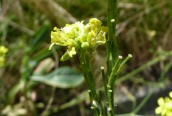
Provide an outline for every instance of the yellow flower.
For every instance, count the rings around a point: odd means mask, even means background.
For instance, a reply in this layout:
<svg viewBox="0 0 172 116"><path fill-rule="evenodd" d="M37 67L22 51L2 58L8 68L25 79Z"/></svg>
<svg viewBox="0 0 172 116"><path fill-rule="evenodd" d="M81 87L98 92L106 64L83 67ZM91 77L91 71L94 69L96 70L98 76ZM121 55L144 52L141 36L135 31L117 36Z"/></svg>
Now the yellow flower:
<svg viewBox="0 0 172 116"><path fill-rule="evenodd" d="M61 57L61 61L64 61L70 59L72 57L76 54L75 47L71 47L73 48L68 48L67 52Z"/></svg>
<svg viewBox="0 0 172 116"><path fill-rule="evenodd" d="M158 114L160 114L162 116L172 116L172 98L171 100L172 97L171 96L172 92L170 92L169 95L171 97L162 98L161 96L158 100L158 104L159 106L155 109L155 113Z"/></svg>
<svg viewBox="0 0 172 116"><path fill-rule="evenodd" d="M0 55L3 55L7 53L8 51L8 49L6 47L2 46L0 46Z"/></svg>
<svg viewBox="0 0 172 116"><path fill-rule="evenodd" d="M6 54L8 51L8 49L6 47L2 46L0 46L0 67L3 67L5 64L5 60Z"/></svg>
<svg viewBox="0 0 172 116"><path fill-rule="evenodd" d="M100 26L103 24L98 19L94 18L92 20L91 18L88 24L83 24L83 21L74 23L75 24L66 24L66 26L60 29L56 27L54 29L51 33L51 43L49 50L53 45L66 46L67 48L67 49L66 53L62 56L61 60L67 60L71 58L82 49L85 50L92 50L88 52L93 52L96 47L105 43L106 39L105 40L105 35L107 31L108 30L104 28L106 27Z"/></svg>

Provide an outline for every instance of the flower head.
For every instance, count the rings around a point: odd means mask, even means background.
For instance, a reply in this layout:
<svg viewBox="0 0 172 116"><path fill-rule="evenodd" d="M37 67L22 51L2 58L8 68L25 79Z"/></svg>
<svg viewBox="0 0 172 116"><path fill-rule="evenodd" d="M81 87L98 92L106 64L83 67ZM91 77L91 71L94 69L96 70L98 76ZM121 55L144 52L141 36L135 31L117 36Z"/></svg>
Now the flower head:
<svg viewBox="0 0 172 116"><path fill-rule="evenodd" d="M106 39L105 40L105 35L107 31L107 28L100 25L102 25L102 22L95 18L91 18L88 24L83 24L83 21L74 23L75 24L66 24L66 26L60 29L56 27L54 29L51 33L51 41L50 50L53 45L65 46L67 47L67 51L66 52L61 58L62 61L67 60L71 58L82 50L92 50L88 52L90 52L94 51L96 47L105 43Z"/></svg>
<svg viewBox="0 0 172 116"><path fill-rule="evenodd" d="M155 113L157 114L161 114L163 116L172 116L172 92L170 92L169 95L171 97L167 97L163 98L161 96L158 100L158 104L159 106L155 109Z"/></svg>
<svg viewBox="0 0 172 116"><path fill-rule="evenodd" d="M8 49L6 47L2 46L0 46L0 67L3 67L5 64L5 60L6 54L8 51Z"/></svg>
<svg viewBox="0 0 172 116"><path fill-rule="evenodd" d="M0 46L0 55L5 55L8 51L9 50L5 47L4 46Z"/></svg>

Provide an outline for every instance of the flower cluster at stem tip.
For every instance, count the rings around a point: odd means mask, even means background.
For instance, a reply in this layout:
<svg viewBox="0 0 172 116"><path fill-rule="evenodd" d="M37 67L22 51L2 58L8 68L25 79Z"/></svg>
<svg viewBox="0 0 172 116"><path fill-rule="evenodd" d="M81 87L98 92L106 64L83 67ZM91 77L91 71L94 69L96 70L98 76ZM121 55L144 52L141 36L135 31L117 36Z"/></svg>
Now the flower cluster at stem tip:
<svg viewBox="0 0 172 116"><path fill-rule="evenodd" d="M165 97L165 98L160 97L158 100L158 104L159 106L155 109L155 113L158 114L160 114L162 116L172 116L172 90L169 94L169 97Z"/></svg>
<svg viewBox="0 0 172 116"><path fill-rule="evenodd" d="M74 23L75 24L66 24L66 26L60 29L56 27L54 29L51 33L51 44L49 49L51 49L53 45L65 46L67 47L67 51L66 52L61 58L62 61L68 60L78 53L82 52L85 50L90 51L90 52L94 51L96 47L105 43L106 41L105 35L107 31L107 27L102 26L102 22L99 20L95 18L93 18L88 21L90 22L86 24L85 25L83 21Z"/></svg>
<svg viewBox="0 0 172 116"><path fill-rule="evenodd" d="M5 64L5 60L6 54L8 51L8 49L6 47L2 46L0 46L0 67L3 67Z"/></svg>

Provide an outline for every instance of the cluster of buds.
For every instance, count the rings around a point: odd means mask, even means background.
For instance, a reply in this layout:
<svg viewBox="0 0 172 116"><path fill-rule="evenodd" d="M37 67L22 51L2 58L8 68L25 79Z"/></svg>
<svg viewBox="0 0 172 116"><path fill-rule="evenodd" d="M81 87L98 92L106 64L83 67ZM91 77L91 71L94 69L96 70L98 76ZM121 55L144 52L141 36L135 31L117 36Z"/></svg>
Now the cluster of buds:
<svg viewBox="0 0 172 116"><path fill-rule="evenodd" d="M75 24L66 24L66 26L65 27L60 29L56 27L54 29L51 33L51 41L50 50L53 45L65 46L67 47L67 51L66 52L61 58L62 61L68 60L78 53L82 52L84 50L90 51L90 52L94 51L96 47L105 43L106 42L106 38L105 37L108 29L107 28L107 27L102 26L102 22L95 18L91 18L93 19L90 19L88 24L84 24L84 22L83 21L74 23Z"/></svg>
<svg viewBox="0 0 172 116"><path fill-rule="evenodd" d="M6 47L2 46L0 46L0 67L3 67L5 64L5 60L6 54L8 51L8 49Z"/></svg>

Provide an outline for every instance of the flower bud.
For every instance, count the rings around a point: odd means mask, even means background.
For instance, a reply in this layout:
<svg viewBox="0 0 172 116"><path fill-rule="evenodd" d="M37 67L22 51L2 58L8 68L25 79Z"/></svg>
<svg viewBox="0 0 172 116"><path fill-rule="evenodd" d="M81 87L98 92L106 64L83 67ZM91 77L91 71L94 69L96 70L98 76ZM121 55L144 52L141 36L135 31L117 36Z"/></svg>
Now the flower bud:
<svg viewBox="0 0 172 116"><path fill-rule="evenodd" d="M86 50L87 49L89 48L89 43L87 42L82 42L81 47Z"/></svg>

